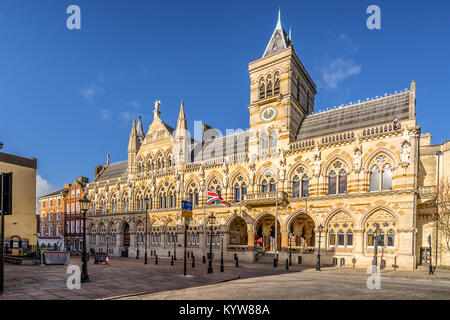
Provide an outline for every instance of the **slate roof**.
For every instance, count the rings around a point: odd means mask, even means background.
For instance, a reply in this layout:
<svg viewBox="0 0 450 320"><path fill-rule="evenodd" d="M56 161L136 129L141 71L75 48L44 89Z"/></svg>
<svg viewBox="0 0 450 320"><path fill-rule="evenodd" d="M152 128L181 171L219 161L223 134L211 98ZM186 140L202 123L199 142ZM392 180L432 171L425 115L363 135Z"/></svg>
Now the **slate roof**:
<svg viewBox="0 0 450 320"><path fill-rule="evenodd" d="M391 123L395 119L400 121L409 119L409 108L410 90L396 94L364 102L357 104L307 116L301 125L299 132L297 136L297 140L301 140L330 135L341 132L349 131L378 125L387 123Z"/></svg>
<svg viewBox="0 0 450 320"><path fill-rule="evenodd" d="M279 10L278 15L278 21L275 29L271 37L263 55L263 58L274 54L284 50L288 48L292 43L290 38L285 31L282 26L281 21L281 14Z"/></svg>
<svg viewBox="0 0 450 320"><path fill-rule="evenodd" d="M127 178L128 161L124 161L122 162L116 163L108 165L101 174L94 179L93 182L97 182L101 181L123 177Z"/></svg>
<svg viewBox="0 0 450 320"><path fill-rule="evenodd" d="M58 194L63 193L69 190L69 188L64 188L53 192L46 195L44 195L38 198L44 198L53 196L58 195Z"/></svg>

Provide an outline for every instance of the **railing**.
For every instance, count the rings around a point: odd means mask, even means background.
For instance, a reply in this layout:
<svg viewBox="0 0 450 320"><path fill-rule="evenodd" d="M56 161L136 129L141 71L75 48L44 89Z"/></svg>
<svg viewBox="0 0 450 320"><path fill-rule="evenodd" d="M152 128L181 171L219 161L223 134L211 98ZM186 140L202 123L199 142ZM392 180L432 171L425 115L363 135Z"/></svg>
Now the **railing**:
<svg viewBox="0 0 450 320"><path fill-rule="evenodd" d="M286 192L282 191L271 191L272 192L265 192L248 194L244 195L243 205L248 205L271 204L276 203L277 199L277 192L278 192L278 204L283 205L287 204L288 200L288 195Z"/></svg>
<svg viewBox="0 0 450 320"><path fill-rule="evenodd" d="M244 251L248 249L248 245L228 245L228 250L237 251Z"/></svg>
<svg viewBox="0 0 450 320"><path fill-rule="evenodd" d="M289 147L291 151L292 150L304 148L314 147L315 143L315 141L313 140L307 140L303 141L297 141L290 143Z"/></svg>

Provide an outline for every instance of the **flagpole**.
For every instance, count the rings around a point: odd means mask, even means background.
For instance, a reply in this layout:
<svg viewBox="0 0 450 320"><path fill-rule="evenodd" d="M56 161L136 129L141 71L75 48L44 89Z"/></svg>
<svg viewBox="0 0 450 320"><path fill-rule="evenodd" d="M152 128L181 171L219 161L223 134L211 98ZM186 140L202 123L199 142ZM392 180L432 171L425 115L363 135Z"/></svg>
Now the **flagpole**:
<svg viewBox="0 0 450 320"><path fill-rule="evenodd" d="M206 263L206 254L205 256L206 248L206 211L205 205L206 206L205 198L206 192L206 188L204 189L203 206L204 219L203 224L203 253L202 262L205 263Z"/></svg>

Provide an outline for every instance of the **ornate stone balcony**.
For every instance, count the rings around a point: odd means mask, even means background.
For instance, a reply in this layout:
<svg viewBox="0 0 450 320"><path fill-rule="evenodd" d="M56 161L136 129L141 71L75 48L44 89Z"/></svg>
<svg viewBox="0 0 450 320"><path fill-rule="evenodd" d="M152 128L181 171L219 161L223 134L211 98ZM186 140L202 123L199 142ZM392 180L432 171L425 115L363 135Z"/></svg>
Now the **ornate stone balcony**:
<svg viewBox="0 0 450 320"><path fill-rule="evenodd" d="M277 194L276 190L271 192L253 193L244 195L244 198L242 204L248 207L260 206L269 205L274 205L277 201ZM281 206L286 206L288 203L288 194L283 191L278 191L278 204Z"/></svg>

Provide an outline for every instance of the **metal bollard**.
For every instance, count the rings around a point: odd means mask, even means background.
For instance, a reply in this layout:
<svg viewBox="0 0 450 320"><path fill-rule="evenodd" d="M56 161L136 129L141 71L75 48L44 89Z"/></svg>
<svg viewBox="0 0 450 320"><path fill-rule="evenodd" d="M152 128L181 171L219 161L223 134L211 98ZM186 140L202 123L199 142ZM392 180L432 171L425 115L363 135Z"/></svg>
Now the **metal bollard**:
<svg viewBox="0 0 450 320"><path fill-rule="evenodd" d="M196 257L192 256L192 268L195 268L195 258Z"/></svg>
<svg viewBox="0 0 450 320"><path fill-rule="evenodd" d="M171 255L171 253L172 252L168 251L168 257L172 256Z"/></svg>
<svg viewBox="0 0 450 320"><path fill-rule="evenodd" d="M170 265L173 266L174 264L173 255L171 258L171 261Z"/></svg>
<svg viewBox="0 0 450 320"><path fill-rule="evenodd" d="M158 255L155 255L155 264L158 264Z"/></svg>
<svg viewBox="0 0 450 320"><path fill-rule="evenodd" d="M238 258L236 254L235 261L235 267L238 267L239 265Z"/></svg>
<svg viewBox="0 0 450 320"><path fill-rule="evenodd" d="M286 259L286 270L289 270L289 261L290 260Z"/></svg>

